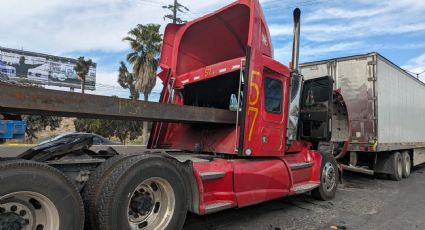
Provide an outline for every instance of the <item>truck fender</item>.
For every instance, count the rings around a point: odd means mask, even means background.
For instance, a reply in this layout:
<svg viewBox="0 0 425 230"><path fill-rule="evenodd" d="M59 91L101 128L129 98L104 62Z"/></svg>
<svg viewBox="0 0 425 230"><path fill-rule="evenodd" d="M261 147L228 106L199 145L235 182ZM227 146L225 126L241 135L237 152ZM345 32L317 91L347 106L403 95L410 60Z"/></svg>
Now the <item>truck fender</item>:
<svg viewBox="0 0 425 230"><path fill-rule="evenodd" d="M194 174L193 163L191 160L183 160L179 159L163 150L158 153L163 157L167 158L172 159L176 166L178 170L182 175L184 186L186 190L186 195L187 195L186 199L188 204L188 211L199 215L200 214L199 207L199 191L197 182Z"/></svg>

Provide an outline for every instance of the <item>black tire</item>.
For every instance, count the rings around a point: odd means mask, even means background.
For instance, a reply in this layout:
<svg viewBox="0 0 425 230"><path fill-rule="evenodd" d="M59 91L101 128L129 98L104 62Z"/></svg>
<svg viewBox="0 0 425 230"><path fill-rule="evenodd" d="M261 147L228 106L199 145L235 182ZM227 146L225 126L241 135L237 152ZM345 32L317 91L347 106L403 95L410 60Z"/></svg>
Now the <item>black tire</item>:
<svg viewBox="0 0 425 230"><path fill-rule="evenodd" d="M412 163L410 155L408 151L404 151L401 155L402 159L402 177L404 178L408 178L410 176L411 172Z"/></svg>
<svg viewBox="0 0 425 230"><path fill-rule="evenodd" d="M401 154L398 152L394 152L391 160L392 160L393 167L393 171L390 175L390 178L393 180L398 181L402 180L403 175L402 170L403 172L403 162Z"/></svg>
<svg viewBox="0 0 425 230"><path fill-rule="evenodd" d="M376 173L375 171L374 176L379 179L388 180L390 175L385 173Z"/></svg>
<svg viewBox="0 0 425 230"><path fill-rule="evenodd" d="M320 186L312 190L311 194L313 198L324 201L333 199L335 196L337 189L339 177L339 173L337 163L334 157L329 153L322 153L322 163L320 173L321 171L320 178ZM333 179L333 183L329 183L332 185L325 184L325 180L330 181L326 178L326 175L332 175Z"/></svg>
<svg viewBox="0 0 425 230"><path fill-rule="evenodd" d="M99 229L98 224L94 221L96 221L96 214L95 212L97 203L96 205L97 198L100 193L100 188L108 177L109 177L111 172L117 164L118 165L122 161L133 156L131 155L117 155L107 160L98 167L96 169L90 176L83 189L82 196L84 202L85 212L85 230L94 230Z"/></svg>
<svg viewBox="0 0 425 230"><path fill-rule="evenodd" d="M133 193L139 185L147 180L158 179L165 180L172 189L172 193L175 199L174 211L169 220L168 225L158 228L157 225L151 225L151 229L162 229L177 230L182 229L186 217L187 211L186 192L183 184L183 179L176 165L172 160L160 157L137 156L125 160L114 168L110 175L102 186L98 201L97 214L97 221L101 230L130 230L129 219L129 205L132 194L141 194L137 192ZM169 207L161 204L159 211ZM165 191L164 194L170 194Z"/></svg>
<svg viewBox="0 0 425 230"><path fill-rule="evenodd" d="M54 208L59 221L58 226L60 230L79 230L83 229L84 223L84 213L83 202L75 184L72 183L71 180L58 170L45 164L29 161L9 161L0 163L0 198L10 197L0 202L2 205L6 205L18 199L20 193L22 197L28 196L37 198L25 199L19 199L22 205L30 209L47 212L49 206ZM27 212L24 218L33 219L40 218L35 214L28 216L33 212ZM43 226L45 230L51 230L51 227ZM36 229L35 227L25 226L29 229ZM8 213L18 217L11 212ZM47 219L52 216L48 215ZM21 211L25 209L21 207Z"/></svg>

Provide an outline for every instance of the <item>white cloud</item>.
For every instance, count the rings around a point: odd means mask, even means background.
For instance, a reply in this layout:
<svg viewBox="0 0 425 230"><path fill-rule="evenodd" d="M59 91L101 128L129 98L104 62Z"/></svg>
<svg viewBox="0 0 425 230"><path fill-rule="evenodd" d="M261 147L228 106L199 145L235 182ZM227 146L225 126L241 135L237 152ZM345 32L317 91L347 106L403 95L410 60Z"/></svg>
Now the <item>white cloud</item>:
<svg viewBox="0 0 425 230"><path fill-rule="evenodd" d="M339 43L336 43L326 44L318 46L314 45L314 46L303 46L301 52L303 52L303 55L307 57L322 56L324 56L330 53L338 52L343 51L349 51L357 49L363 47L363 43L361 42L343 42Z"/></svg>
<svg viewBox="0 0 425 230"><path fill-rule="evenodd" d="M384 8L378 9L371 9L351 10L340 8L328 8L318 11L316 11L306 17L307 22L308 21L318 20L331 19L349 19L363 17L370 17L387 11L388 10Z"/></svg>
<svg viewBox="0 0 425 230"><path fill-rule="evenodd" d="M29 50L59 55L77 51L100 51L113 52L126 50L129 46L121 40L130 29L139 23L161 23L163 29L166 23L162 18L166 11L160 7L164 2L129 0L92 0L88 1L82 0L65 1L61 0L10 0L1 2L2 12L8 12L0 14L0 46ZM208 11L223 5L231 0L187 1L181 1L194 11Z"/></svg>
<svg viewBox="0 0 425 230"><path fill-rule="evenodd" d="M307 40L316 42L339 41L346 39L365 39L378 36L387 35L391 35L406 34L425 31L425 17L422 16L425 11L425 1L412 0L400 1L395 0L383 1L366 1L358 0L351 2L346 2L346 4L319 4L311 9L303 13L301 31ZM286 23L274 24L271 25L271 32L274 36L287 37L292 35L292 22L284 22Z"/></svg>
<svg viewBox="0 0 425 230"><path fill-rule="evenodd" d="M365 45L361 42L342 42L338 43L326 43L319 45L302 45L300 48L300 63L309 61L318 60L331 54L340 52L351 53L355 51L362 50ZM292 42L289 42L280 47L275 50L275 58L282 63L287 64L291 59Z"/></svg>
<svg viewBox="0 0 425 230"><path fill-rule="evenodd" d="M279 24L273 24L269 25L269 28L271 36L292 36L293 32L293 26L288 24L281 25Z"/></svg>
<svg viewBox="0 0 425 230"><path fill-rule="evenodd" d="M402 66L402 69L403 68L410 71L410 72L415 73L417 74L422 73L421 75L422 79L425 79L425 73L422 72L425 71L425 53L424 53L419 56L409 60L405 66Z"/></svg>
<svg viewBox="0 0 425 230"><path fill-rule="evenodd" d="M2 22L0 26L1 31L8 31L0 35L0 39L4 46L16 48L20 48L59 55L67 52L78 51L98 50L107 51L118 51L126 49L127 45L120 41L129 29L141 21L149 21L156 18L154 12L147 6L143 6L134 3L130 5L128 1L102 1L98 0L90 1L57 1L59 0L47 1L40 0L30 1L19 0L15 1L9 1L2 5L2 11L9 14L1 14L0 19ZM161 22L159 18L152 22Z"/></svg>
<svg viewBox="0 0 425 230"><path fill-rule="evenodd" d="M172 0L74 0L70 1L58 0L3 0L1 4L2 14L0 14L0 46L27 50L58 55L62 55L83 53L101 63L107 62L101 57L96 57L95 52L105 53L113 55L124 52L128 49L128 44L121 41L129 29L140 23L160 23L164 30L165 23L162 17L166 12L160 6ZM408 35L425 31L425 1L419 0L391 0L383 1L355 0L353 1L319 1L314 5L305 5L303 11L301 31L302 36L301 61L317 60L328 55L343 54L377 48L402 50L425 48L424 43L407 44L400 42L379 43L371 39L380 36L389 36ZM266 16L272 18L270 28L271 34L277 43L275 52L276 58L284 63L289 63L291 48L292 24L290 13L295 2L278 0L259 0L266 9ZM185 19L193 19L218 9L235 0L205 0L201 1L187 0L181 0L182 4L190 8L190 13L181 15ZM98 65L97 79L100 84L118 88L116 67L122 57L118 57L115 64L112 58L107 57L109 66ZM425 66L425 57L420 56L406 63L413 70ZM160 90L162 86L159 80L155 90Z"/></svg>
<svg viewBox="0 0 425 230"><path fill-rule="evenodd" d="M164 0L160 2L153 0L140 1L136 0L74 0L70 1L58 0L8 0L1 3L2 12L8 12L0 14L0 46L26 50L62 56L67 56L71 53L79 57L78 53L90 53L87 57L99 62L103 57L89 52L94 51L113 55L119 52L125 52L128 48L128 44L122 41L128 31L139 23L157 23L162 25L163 31L167 22L162 19L166 12L161 6L172 1ZM117 83L118 58L115 63L110 63L106 66L98 65L97 70L97 77L98 89L96 93L111 95L115 93L119 95L126 95ZM187 19L193 19L217 9L233 1L234 0L213 0L203 1L181 0L182 4L188 6L191 12L187 13L180 16ZM163 87L159 79L154 89L157 93Z"/></svg>
<svg viewBox="0 0 425 230"><path fill-rule="evenodd" d="M96 81L98 84L107 85L117 85L118 75L118 71L102 72L97 71L96 77Z"/></svg>

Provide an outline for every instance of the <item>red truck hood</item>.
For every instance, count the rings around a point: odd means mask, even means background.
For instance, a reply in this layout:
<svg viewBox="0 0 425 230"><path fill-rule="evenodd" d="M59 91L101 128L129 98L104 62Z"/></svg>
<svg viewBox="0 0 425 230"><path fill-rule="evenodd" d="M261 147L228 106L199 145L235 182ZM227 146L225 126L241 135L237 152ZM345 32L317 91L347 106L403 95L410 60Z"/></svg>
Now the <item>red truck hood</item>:
<svg viewBox="0 0 425 230"><path fill-rule="evenodd" d="M246 56L246 46L259 50L265 55L273 58L273 49L268 29L261 6L257 0L239 0L216 11L183 25L169 24L165 30L160 62L160 66L163 71L159 76L164 82L167 71L171 70L171 76L178 78L181 75L210 65L237 58Z"/></svg>

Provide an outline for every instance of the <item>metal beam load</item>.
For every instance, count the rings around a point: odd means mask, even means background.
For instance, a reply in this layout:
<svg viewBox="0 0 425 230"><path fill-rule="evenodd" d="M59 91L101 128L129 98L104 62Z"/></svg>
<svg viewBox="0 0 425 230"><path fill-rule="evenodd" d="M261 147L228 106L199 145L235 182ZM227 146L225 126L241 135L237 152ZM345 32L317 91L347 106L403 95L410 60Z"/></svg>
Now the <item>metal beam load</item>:
<svg viewBox="0 0 425 230"><path fill-rule="evenodd" d="M210 108L165 104L103 96L91 95L53 90L0 83L0 112L18 114L47 115L54 116L120 120L134 120L157 121L179 123L201 123L224 124L236 124L236 112L226 110Z"/></svg>

